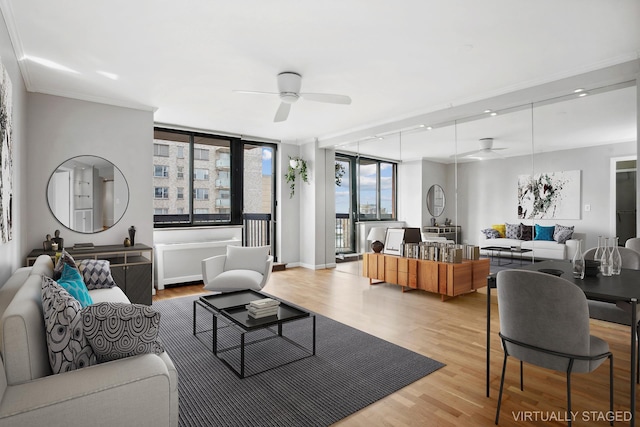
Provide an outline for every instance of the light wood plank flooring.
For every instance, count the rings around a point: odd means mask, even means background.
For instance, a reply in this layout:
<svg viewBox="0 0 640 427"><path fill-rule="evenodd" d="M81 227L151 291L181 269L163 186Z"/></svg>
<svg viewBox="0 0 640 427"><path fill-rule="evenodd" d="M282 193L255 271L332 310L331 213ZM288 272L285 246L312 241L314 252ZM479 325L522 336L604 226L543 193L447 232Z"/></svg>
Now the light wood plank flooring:
<svg viewBox="0 0 640 427"><path fill-rule="evenodd" d="M337 269L315 270L295 268L274 272L264 291L386 340L442 362L447 366L346 418L335 424L342 426L493 426L503 357L497 332L499 328L496 299L492 294L491 383L491 398L485 396L486 290L442 302L438 295L417 291L403 293L398 286L386 284L369 285L368 279L360 276L361 262L338 264ZM501 426L542 425L549 426L565 426L566 395L565 374L525 365L524 392L520 391L518 361L509 359L500 422ZM594 373L572 375L572 410L579 413L574 425L610 425L604 420L595 420L593 416L608 411L608 363L604 362ZM629 410L629 370L630 348L628 327L591 320L591 333L607 340L614 354L615 411ZM154 300L203 293L202 284L170 288L158 292ZM560 421L523 422L516 416L560 417ZM626 421L615 425L629 425Z"/></svg>

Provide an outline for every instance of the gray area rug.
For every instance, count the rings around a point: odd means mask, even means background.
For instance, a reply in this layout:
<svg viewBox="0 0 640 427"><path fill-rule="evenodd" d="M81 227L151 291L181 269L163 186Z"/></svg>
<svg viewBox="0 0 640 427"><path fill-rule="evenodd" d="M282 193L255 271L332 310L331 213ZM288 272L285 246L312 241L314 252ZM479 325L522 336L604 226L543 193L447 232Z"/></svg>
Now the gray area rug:
<svg viewBox="0 0 640 427"><path fill-rule="evenodd" d="M328 426L444 366L441 363L317 314L316 356L312 356L242 379L211 353L211 333L199 333L197 338L193 334L193 302L196 296L153 302L153 308L161 313L160 336L178 371L180 402L179 426ZM250 345L245 358L260 370L275 362L287 361L287 357L297 358L303 355L297 347L289 346L286 341L278 339L263 340L259 334L251 338L256 344ZM310 346L312 325L309 319L284 324L284 335ZM198 330L211 329L212 316L202 308L197 308ZM221 345L229 344L238 339L236 328L225 328L230 331Z"/></svg>

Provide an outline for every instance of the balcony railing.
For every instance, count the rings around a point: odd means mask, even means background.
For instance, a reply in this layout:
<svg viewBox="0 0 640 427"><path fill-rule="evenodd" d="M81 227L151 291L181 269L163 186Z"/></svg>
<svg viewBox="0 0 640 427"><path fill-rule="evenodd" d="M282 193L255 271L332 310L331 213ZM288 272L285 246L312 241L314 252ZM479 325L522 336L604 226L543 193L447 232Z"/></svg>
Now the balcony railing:
<svg viewBox="0 0 640 427"><path fill-rule="evenodd" d="M244 214L243 215L243 246L271 246L271 229L272 227L271 214L267 213L259 214Z"/></svg>
<svg viewBox="0 0 640 427"><path fill-rule="evenodd" d="M215 187L218 188L229 188L230 186L230 180L228 179L216 179L215 182Z"/></svg>
<svg viewBox="0 0 640 427"><path fill-rule="evenodd" d="M353 235L352 222L350 219L349 214L344 214L336 213L335 240L336 253L352 252L353 248L352 235Z"/></svg>
<svg viewBox="0 0 640 427"><path fill-rule="evenodd" d="M228 159L219 159L215 161L216 168L221 169L226 169L230 168L230 160Z"/></svg>
<svg viewBox="0 0 640 427"><path fill-rule="evenodd" d="M230 199L216 199L215 202L215 206L218 207L229 208L230 206Z"/></svg>

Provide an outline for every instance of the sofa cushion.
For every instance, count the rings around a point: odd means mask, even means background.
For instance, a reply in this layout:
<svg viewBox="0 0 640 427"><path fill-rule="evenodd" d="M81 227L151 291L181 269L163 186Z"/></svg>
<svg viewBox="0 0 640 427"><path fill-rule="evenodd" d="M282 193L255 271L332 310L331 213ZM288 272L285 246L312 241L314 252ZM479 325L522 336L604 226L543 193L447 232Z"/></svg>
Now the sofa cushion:
<svg viewBox="0 0 640 427"><path fill-rule="evenodd" d="M94 303L84 282L82 277L77 269L71 267L65 264L61 276L56 282L81 304L82 308Z"/></svg>
<svg viewBox="0 0 640 427"><path fill-rule="evenodd" d="M529 241L533 240L533 226L527 225L520 223L521 229L521 234L520 239L525 241Z"/></svg>
<svg viewBox="0 0 640 427"><path fill-rule="evenodd" d="M553 238L556 242L560 243L564 243L572 237L574 229L574 226L565 226L556 224L554 228Z"/></svg>
<svg viewBox="0 0 640 427"><path fill-rule="evenodd" d="M107 260L84 259L80 261L79 269L88 290L110 288L117 286L111 274L110 267L110 262Z"/></svg>
<svg viewBox="0 0 640 427"><path fill-rule="evenodd" d="M500 234L499 233L496 229L492 228L482 229L481 231L485 236L488 239L495 239L500 238Z"/></svg>
<svg viewBox="0 0 640 427"><path fill-rule="evenodd" d="M63 267L65 264L77 269L76 263L72 256L67 252L63 249L59 257L56 258L55 266L53 270L53 279L56 280L60 278L62 273Z"/></svg>
<svg viewBox="0 0 640 427"><path fill-rule="evenodd" d="M497 230L500 235L501 238L505 238L506 236L506 228L505 224L495 224L491 225L491 228Z"/></svg>
<svg viewBox="0 0 640 427"><path fill-rule="evenodd" d="M49 359L52 371L55 374L82 368L96 363L96 357L83 332L80 303L52 279L45 276L42 279L42 303L46 340L49 353Z"/></svg>
<svg viewBox="0 0 640 427"><path fill-rule="evenodd" d="M225 271L239 269L246 269L255 271L262 274L265 272L266 264L270 249L270 246L250 247L230 246L227 246L227 251L224 269Z"/></svg>
<svg viewBox="0 0 640 427"><path fill-rule="evenodd" d="M521 235L521 229L520 224L515 224L505 223L505 237L511 239L520 239Z"/></svg>
<svg viewBox="0 0 640 427"><path fill-rule="evenodd" d="M535 229L534 240L551 241L555 240L553 238L554 226L542 226L538 224L535 224Z"/></svg>
<svg viewBox="0 0 640 427"><path fill-rule="evenodd" d="M130 304L105 302L92 305L83 310L82 319L85 334L97 356L98 363L100 363L146 353L160 354L164 351L164 347L158 337L160 314L148 306L140 304Z"/></svg>
<svg viewBox="0 0 640 427"><path fill-rule="evenodd" d="M48 255L44 254L37 257L31 268L31 274L39 275L44 276L53 277L54 273L54 264L52 258Z"/></svg>

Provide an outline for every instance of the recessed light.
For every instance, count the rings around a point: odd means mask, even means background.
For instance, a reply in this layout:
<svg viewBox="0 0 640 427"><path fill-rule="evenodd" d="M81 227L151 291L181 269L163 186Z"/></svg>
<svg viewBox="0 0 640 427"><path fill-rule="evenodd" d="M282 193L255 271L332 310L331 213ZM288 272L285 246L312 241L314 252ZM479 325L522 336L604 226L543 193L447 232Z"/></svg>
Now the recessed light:
<svg viewBox="0 0 640 427"><path fill-rule="evenodd" d="M434 129L433 128L432 126L429 126L425 129L430 130Z"/></svg>
<svg viewBox="0 0 640 427"><path fill-rule="evenodd" d="M580 92L578 96L581 97L587 96L589 94L586 92L582 92L581 94Z"/></svg>
<svg viewBox="0 0 640 427"><path fill-rule="evenodd" d="M488 109L484 110L484 113L491 113L492 110Z"/></svg>
<svg viewBox="0 0 640 427"><path fill-rule="evenodd" d="M491 116L495 116L498 114L495 112L491 112L490 114Z"/></svg>
<svg viewBox="0 0 640 427"><path fill-rule="evenodd" d="M424 124L421 124L417 127L422 128L426 127L425 126Z"/></svg>
<svg viewBox="0 0 640 427"><path fill-rule="evenodd" d="M575 93L579 93L583 91L585 89L581 88L577 88L579 89L575 89L574 92Z"/></svg>

